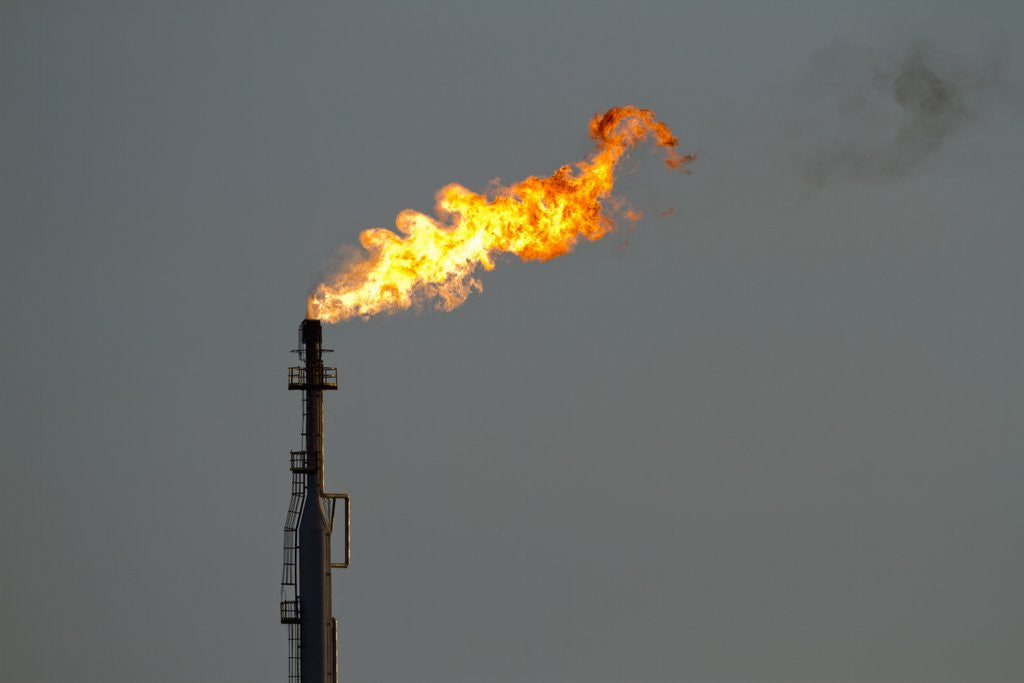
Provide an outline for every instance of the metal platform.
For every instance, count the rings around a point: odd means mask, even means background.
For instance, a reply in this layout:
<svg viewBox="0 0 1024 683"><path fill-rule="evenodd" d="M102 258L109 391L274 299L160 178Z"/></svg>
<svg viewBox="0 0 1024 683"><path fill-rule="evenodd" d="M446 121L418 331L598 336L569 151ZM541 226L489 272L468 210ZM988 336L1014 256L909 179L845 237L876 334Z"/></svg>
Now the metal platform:
<svg viewBox="0 0 1024 683"><path fill-rule="evenodd" d="M300 366L288 367L288 390L338 390L338 380L337 367L320 367L309 370Z"/></svg>

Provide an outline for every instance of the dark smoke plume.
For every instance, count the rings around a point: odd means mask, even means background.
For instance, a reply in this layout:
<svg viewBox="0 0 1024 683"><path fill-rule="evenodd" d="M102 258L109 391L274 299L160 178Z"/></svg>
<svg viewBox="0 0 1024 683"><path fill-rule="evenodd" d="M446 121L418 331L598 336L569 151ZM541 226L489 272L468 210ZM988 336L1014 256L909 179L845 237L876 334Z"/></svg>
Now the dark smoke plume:
<svg viewBox="0 0 1024 683"><path fill-rule="evenodd" d="M810 183L820 186L836 180L884 180L906 175L920 168L949 138L984 114L1001 71L996 61L985 67L970 67L922 42L898 54L887 54L838 42L816 53L797 92L800 119L793 133L801 173Z"/></svg>

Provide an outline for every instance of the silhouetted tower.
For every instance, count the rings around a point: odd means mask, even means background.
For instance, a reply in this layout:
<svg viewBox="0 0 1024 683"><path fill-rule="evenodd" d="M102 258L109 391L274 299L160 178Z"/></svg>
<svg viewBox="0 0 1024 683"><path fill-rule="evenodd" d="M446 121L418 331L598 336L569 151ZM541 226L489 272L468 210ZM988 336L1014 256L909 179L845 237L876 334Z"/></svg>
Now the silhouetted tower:
<svg viewBox="0 0 1024 683"><path fill-rule="evenodd" d="M303 434L303 450L291 451L290 464L292 475L291 497L284 532L284 561L281 595L281 621L289 627L289 683L338 683L337 621L332 615L331 569L349 566L349 499L346 493L326 493L324 483L323 391L337 389L337 369L323 365L322 333L321 323L317 320L304 320L299 327L299 356L301 365L288 368L288 388L302 392ZM336 504L339 499L343 501L344 519L344 562L331 562L331 542Z"/></svg>

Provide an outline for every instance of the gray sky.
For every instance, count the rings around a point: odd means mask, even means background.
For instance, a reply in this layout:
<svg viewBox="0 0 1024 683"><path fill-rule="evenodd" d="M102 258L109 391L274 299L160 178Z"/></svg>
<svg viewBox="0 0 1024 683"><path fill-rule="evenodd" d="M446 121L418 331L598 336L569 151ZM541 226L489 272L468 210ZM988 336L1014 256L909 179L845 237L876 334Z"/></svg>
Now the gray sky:
<svg viewBox="0 0 1024 683"><path fill-rule="evenodd" d="M689 177L666 172L647 151L634 152L618 189L653 218L546 265L505 260L484 278L485 291L452 313L412 313L325 328L344 386L327 400L328 483L353 497L353 566L335 577L344 680L359 682L983 683L1024 680L1023 572L1024 252L1019 2L607 3L161 3L6 2L0 10L0 215L2 219L4 456L0 485L0 670L8 681L183 682L285 680L286 634L277 620L281 533L288 496L287 451L299 444L299 400L284 384L306 295L342 245L406 207L429 210L435 190L453 180L480 190L495 176L511 181L583 158L590 115L623 103L652 107L700 157ZM893 84L922 40L942 97L929 76Z"/></svg>

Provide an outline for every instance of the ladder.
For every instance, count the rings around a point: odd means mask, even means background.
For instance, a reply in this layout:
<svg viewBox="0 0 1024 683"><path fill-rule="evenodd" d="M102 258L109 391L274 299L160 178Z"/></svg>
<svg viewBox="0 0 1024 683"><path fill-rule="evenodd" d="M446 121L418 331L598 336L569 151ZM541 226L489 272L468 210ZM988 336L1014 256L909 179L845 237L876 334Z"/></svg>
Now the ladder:
<svg viewBox="0 0 1024 683"><path fill-rule="evenodd" d="M301 619L297 587L298 539L298 522L305 498L305 475L310 471L305 451L290 451L290 467L292 474L291 495L284 528L284 550L280 605L280 622L288 625L288 681L298 683L301 679Z"/></svg>

